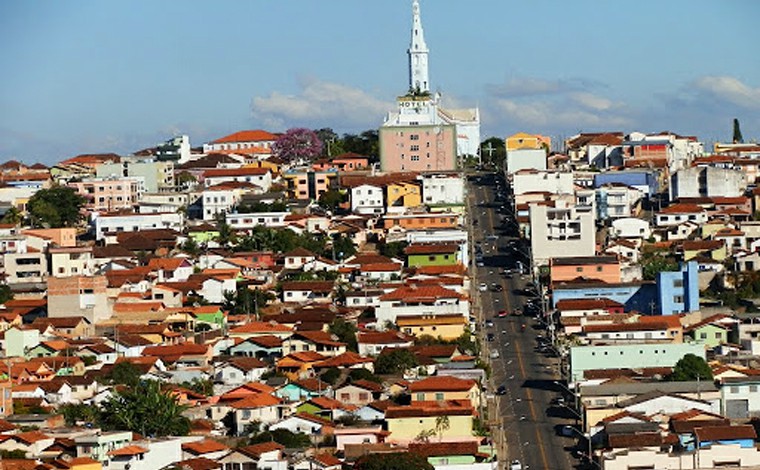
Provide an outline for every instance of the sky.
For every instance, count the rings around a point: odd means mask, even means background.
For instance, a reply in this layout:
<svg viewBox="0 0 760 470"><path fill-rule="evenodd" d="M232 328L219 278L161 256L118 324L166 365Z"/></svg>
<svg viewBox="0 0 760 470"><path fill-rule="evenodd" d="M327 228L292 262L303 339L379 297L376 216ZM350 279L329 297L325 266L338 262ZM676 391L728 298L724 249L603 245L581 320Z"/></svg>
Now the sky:
<svg viewBox="0 0 760 470"><path fill-rule="evenodd" d="M0 159L51 164L81 153L129 153L158 144L178 134L189 134L193 147L242 129L264 129L278 133L292 127L331 128L342 134L377 128L408 87L407 56L411 25L411 0L110 0L22 1L0 0ZM448 107L480 107L483 138L523 132L538 133L560 139L582 132L616 131L671 132L696 136L706 143L731 140L733 118L739 118L745 140L760 139L760 27L760 2L753 0L640 0L633 2L598 0L421 0L422 23L430 54L430 88L441 93Z"/></svg>

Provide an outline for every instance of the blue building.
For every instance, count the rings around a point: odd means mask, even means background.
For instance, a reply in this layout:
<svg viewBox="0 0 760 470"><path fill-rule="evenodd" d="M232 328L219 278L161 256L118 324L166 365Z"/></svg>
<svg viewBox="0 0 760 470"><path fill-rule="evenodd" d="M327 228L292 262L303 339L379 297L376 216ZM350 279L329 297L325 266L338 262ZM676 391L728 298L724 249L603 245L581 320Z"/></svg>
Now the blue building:
<svg viewBox="0 0 760 470"><path fill-rule="evenodd" d="M656 194L659 190L659 186L656 173L650 170L628 170L624 171L614 171L599 173L594 175L594 188L599 188L605 184L618 183L633 187L642 190L647 197Z"/></svg>
<svg viewBox="0 0 760 470"><path fill-rule="evenodd" d="M681 265L679 271L673 272L666 271L657 274L658 303L661 315L670 315L695 311L699 310L698 263L695 261L690 261Z"/></svg>
<svg viewBox="0 0 760 470"><path fill-rule="evenodd" d="M557 302L564 299L589 299L606 298L623 304L626 311L637 311L647 315L670 315L699 310L698 262L692 261L682 265L678 272L659 272L655 282L635 282L614 284L595 281L585 281L558 283L553 286L552 295L552 307L556 308Z"/></svg>

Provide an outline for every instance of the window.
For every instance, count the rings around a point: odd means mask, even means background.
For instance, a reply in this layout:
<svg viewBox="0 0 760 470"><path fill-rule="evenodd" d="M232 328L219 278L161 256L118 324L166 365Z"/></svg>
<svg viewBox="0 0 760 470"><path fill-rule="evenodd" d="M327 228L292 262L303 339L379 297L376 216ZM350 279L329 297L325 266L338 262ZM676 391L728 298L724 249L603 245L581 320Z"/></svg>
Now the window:
<svg viewBox="0 0 760 470"><path fill-rule="evenodd" d="M684 296L680 295L675 295L677 296L673 296L673 302L676 303L684 303Z"/></svg>
<svg viewBox="0 0 760 470"><path fill-rule="evenodd" d="M677 279L673 281L673 286L677 288L681 288L684 286L683 281L682 279Z"/></svg>
<svg viewBox="0 0 760 470"><path fill-rule="evenodd" d="M583 272L583 267L576 267L576 272Z"/></svg>
<svg viewBox="0 0 760 470"><path fill-rule="evenodd" d="M721 332L718 332L714 333L715 340L716 339L721 339L722 335L722 333Z"/></svg>
<svg viewBox="0 0 760 470"><path fill-rule="evenodd" d="M740 387L736 386L731 386L730 389L730 393L733 394L738 394L740 391Z"/></svg>
<svg viewBox="0 0 760 470"><path fill-rule="evenodd" d="M436 401L440 401L444 400L444 393L440 392L437 392L435 395L435 397Z"/></svg>
<svg viewBox="0 0 760 470"><path fill-rule="evenodd" d="M700 339L706 339L707 337L707 333L700 333Z"/></svg>
<svg viewBox="0 0 760 470"><path fill-rule="evenodd" d="M350 394L348 393L341 393L341 400L345 402L348 402L350 399Z"/></svg>
<svg viewBox="0 0 760 470"><path fill-rule="evenodd" d="M410 136L410 140L414 141L419 140L419 135L417 134L411 134Z"/></svg>
<svg viewBox="0 0 760 470"><path fill-rule="evenodd" d="M601 272L603 271L603 267L601 266L597 266L596 269L597 272Z"/></svg>
<svg viewBox="0 0 760 470"><path fill-rule="evenodd" d="M750 385L749 387L749 391L753 393L757 392L758 390L758 386L756 385Z"/></svg>
<svg viewBox="0 0 760 470"><path fill-rule="evenodd" d="M420 149L419 145L411 145L410 148L411 151L419 151Z"/></svg>
<svg viewBox="0 0 760 470"><path fill-rule="evenodd" d="M417 393L417 400L420 401L424 401L425 399L425 394L423 393Z"/></svg>

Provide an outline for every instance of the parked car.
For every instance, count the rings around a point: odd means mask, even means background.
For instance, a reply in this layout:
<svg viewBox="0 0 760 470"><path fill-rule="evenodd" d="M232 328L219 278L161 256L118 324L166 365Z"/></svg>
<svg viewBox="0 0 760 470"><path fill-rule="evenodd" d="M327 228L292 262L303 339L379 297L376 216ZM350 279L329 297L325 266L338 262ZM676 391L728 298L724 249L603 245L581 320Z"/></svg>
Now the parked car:
<svg viewBox="0 0 760 470"><path fill-rule="evenodd" d="M509 313L505 310L500 310L497 314L497 315L499 318L503 318L507 316L508 314Z"/></svg>
<svg viewBox="0 0 760 470"><path fill-rule="evenodd" d="M504 385L500 385L497 389L496 391L496 395L505 395L507 391L505 386Z"/></svg>
<svg viewBox="0 0 760 470"><path fill-rule="evenodd" d="M523 467L520 461L518 460L513 460L510 464L509 470L523 470Z"/></svg>
<svg viewBox="0 0 760 470"><path fill-rule="evenodd" d="M496 339L495 338L494 334L490 333L488 333L486 338L488 342L492 342Z"/></svg>
<svg viewBox="0 0 760 470"><path fill-rule="evenodd" d="M483 292L487 291L488 287L486 283L480 283L479 286L479 291Z"/></svg>
<svg viewBox="0 0 760 470"><path fill-rule="evenodd" d="M500 357L499 351L497 350L492 350L490 354L490 358L492 359L496 359Z"/></svg>
<svg viewBox="0 0 760 470"><path fill-rule="evenodd" d="M493 292L499 292L503 291L503 286L499 284L493 283L492 285L491 283L490 290Z"/></svg>
<svg viewBox="0 0 760 470"><path fill-rule="evenodd" d="M485 322L485 326L489 328L494 326L494 324L493 320L489 319L488 318Z"/></svg>

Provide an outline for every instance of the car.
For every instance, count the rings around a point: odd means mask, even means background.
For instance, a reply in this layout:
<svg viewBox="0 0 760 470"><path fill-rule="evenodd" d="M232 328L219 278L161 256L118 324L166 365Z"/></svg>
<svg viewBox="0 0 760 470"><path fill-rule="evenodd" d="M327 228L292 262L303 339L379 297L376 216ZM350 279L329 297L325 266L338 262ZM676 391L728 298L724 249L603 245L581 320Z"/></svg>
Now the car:
<svg viewBox="0 0 760 470"><path fill-rule="evenodd" d="M523 470L523 467L520 461L518 460L514 460L510 463L509 470Z"/></svg>
<svg viewBox="0 0 760 470"><path fill-rule="evenodd" d="M499 284L493 283L492 285L491 283L490 290L493 292L499 292L503 291L503 286Z"/></svg>
<svg viewBox="0 0 760 470"><path fill-rule="evenodd" d="M489 333L486 338L488 342L493 342L495 339L495 337L493 333Z"/></svg>
<svg viewBox="0 0 760 470"><path fill-rule="evenodd" d="M573 437L575 432L575 428L572 427L572 426L566 425L562 427L561 432L562 436L569 437Z"/></svg>
<svg viewBox="0 0 760 470"><path fill-rule="evenodd" d="M499 239L499 236L494 234L491 234L487 236L486 235L485 239L490 241L494 241Z"/></svg>
<svg viewBox="0 0 760 470"><path fill-rule="evenodd" d="M501 310L497 313L497 317L502 318L506 317L508 314L509 313L505 310Z"/></svg>
<svg viewBox="0 0 760 470"><path fill-rule="evenodd" d="M505 395L507 391L506 387L504 385L500 385L497 389L496 391L496 395Z"/></svg>
<svg viewBox="0 0 760 470"><path fill-rule="evenodd" d="M479 291L483 292L487 291L488 287L486 283L480 283L479 286Z"/></svg>
<svg viewBox="0 0 760 470"><path fill-rule="evenodd" d="M482 260L480 260L476 262L477 267L484 267L484 264Z"/></svg>
<svg viewBox="0 0 760 470"><path fill-rule="evenodd" d="M490 354L490 358L492 359L496 359L500 357L499 351L497 350L492 350Z"/></svg>
<svg viewBox="0 0 760 470"><path fill-rule="evenodd" d="M493 320L489 319L485 321L485 326L489 328L494 326L494 324Z"/></svg>

